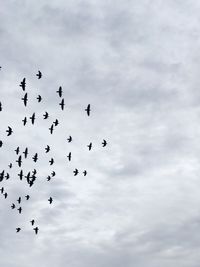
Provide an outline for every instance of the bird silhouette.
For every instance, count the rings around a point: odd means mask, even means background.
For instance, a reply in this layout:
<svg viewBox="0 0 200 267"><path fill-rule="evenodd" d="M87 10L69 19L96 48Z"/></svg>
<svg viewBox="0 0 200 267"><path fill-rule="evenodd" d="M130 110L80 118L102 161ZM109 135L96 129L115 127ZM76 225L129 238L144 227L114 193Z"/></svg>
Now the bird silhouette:
<svg viewBox="0 0 200 267"><path fill-rule="evenodd" d="M17 209L19 212L20 215L22 212L22 207L20 207Z"/></svg>
<svg viewBox="0 0 200 267"><path fill-rule="evenodd" d="M25 196L26 200L29 200L31 198L29 197L31 196L27 195Z"/></svg>
<svg viewBox="0 0 200 267"><path fill-rule="evenodd" d="M37 71L39 72L35 75L39 78L37 79L40 79L42 78L42 74L40 70Z"/></svg>
<svg viewBox="0 0 200 267"><path fill-rule="evenodd" d="M3 141L1 139L0 141L0 147L4 146L3 145Z"/></svg>
<svg viewBox="0 0 200 267"><path fill-rule="evenodd" d="M35 154L32 158L34 162L37 162L38 158L38 154L36 152Z"/></svg>
<svg viewBox="0 0 200 267"><path fill-rule="evenodd" d="M48 200L50 205L51 203L52 205L53 200L51 196Z"/></svg>
<svg viewBox="0 0 200 267"><path fill-rule="evenodd" d="M78 175L79 171L78 173L78 169L76 169L73 171L74 175L74 176Z"/></svg>
<svg viewBox="0 0 200 267"><path fill-rule="evenodd" d="M0 111L2 111L2 103L0 101Z"/></svg>
<svg viewBox="0 0 200 267"><path fill-rule="evenodd" d="M90 104L88 104L87 108L84 110L86 111L88 116L90 116L90 110L91 112Z"/></svg>
<svg viewBox="0 0 200 267"><path fill-rule="evenodd" d="M104 148L107 144L106 140L103 140L102 145Z"/></svg>
<svg viewBox="0 0 200 267"><path fill-rule="evenodd" d="M18 155L20 151L20 148L18 146L15 150L16 154Z"/></svg>
<svg viewBox="0 0 200 267"><path fill-rule="evenodd" d="M70 152L67 157L70 162L71 160L71 152Z"/></svg>
<svg viewBox="0 0 200 267"><path fill-rule="evenodd" d="M56 127L58 124L59 124L58 119L57 119L53 122Z"/></svg>
<svg viewBox="0 0 200 267"><path fill-rule="evenodd" d="M36 227L32 229L34 230L36 235L38 234L39 229L40 228Z"/></svg>
<svg viewBox="0 0 200 267"><path fill-rule="evenodd" d="M62 87L60 86L58 91L55 91L58 93L59 97L62 97Z"/></svg>
<svg viewBox="0 0 200 267"><path fill-rule="evenodd" d="M23 177L23 171L22 169L18 175L20 179L21 181Z"/></svg>
<svg viewBox="0 0 200 267"><path fill-rule="evenodd" d="M23 117L25 118L22 120L24 127L27 123L27 117Z"/></svg>
<svg viewBox="0 0 200 267"><path fill-rule="evenodd" d="M12 203L11 208L14 209L16 208L14 207L16 207L14 203Z"/></svg>
<svg viewBox="0 0 200 267"><path fill-rule="evenodd" d="M54 163L54 159L52 157L51 160L49 160L50 165L53 165Z"/></svg>
<svg viewBox="0 0 200 267"><path fill-rule="evenodd" d="M38 95L37 98L38 102L41 102L42 98L41 95Z"/></svg>
<svg viewBox="0 0 200 267"><path fill-rule="evenodd" d="M8 166L11 170L12 167L12 164L11 162Z"/></svg>
<svg viewBox="0 0 200 267"><path fill-rule="evenodd" d="M69 143L72 142L72 136L68 136L70 137L68 138L67 139Z"/></svg>
<svg viewBox="0 0 200 267"><path fill-rule="evenodd" d="M17 201L20 205L21 202L21 197L19 197Z"/></svg>
<svg viewBox="0 0 200 267"><path fill-rule="evenodd" d="M16 161L17 162L19 167L21 167L22 161L22 156L20 155Z"/></svg>
<svg viewBox="0 0 200 267"><path fill-rule="evenodd" d="M30 220L32 227L34 225L35 221L33 218L31 221Z"/></svg>
<svg viewBox="0 0 200 267"><path fill-rule="evenodd" d="M24 152L23 153L25 158L27 158L28 154L28 148L26 147Z"/></svg>
<svg viewBox="0 0 200 267"><path fill-rule="evenodd" d="M50 181L51 180L51 176L48 175L47 177L47 181Z"/></svg>
<svg viewBox="0 0 200 267"><path fill-rule="evenodd" d="M17 227L16 230L17 233L21 231L21 228Z"/></svg>
<svg viewBox="0 0 200 267"><path fill-rule="evenodd" d="M35 117L35 111L32 116L31 115L30 119L32 123L33 125L34 123L36 118Z"/></svg>
<svg viewBox="0 0 200 267"><path fill-rule="evenodd" d="M8 172L5 176L5 177L7 181L10 177L9 173Z"/></svg>
<svg viewBox="0 0 200 267"><path fill-rule="evenodd" d="M24 79L22 80L19 86L21 87L23 91L25 91L26 85L26 78L22 78Z"/></svg>
<svg viewBox="0 0 200 267"><path fill-rule="evenodd" d="M92 147L92 143L91 142L88 146L89 150L90 151Z"/></svg>
<svg viewBox="0 0 200 267"><path fill-rule="evenodd" d="M52 126L54 126L53 123L49 129L51 134L53 134L54 127Z"/></svg>
<svg viewBox="0 0 200 267"><path fill-rule="evenodd" d="M84 176L88 175L87 174L87 171L85 169L83 172Z"/></svg>
<svg viewBox="0 0 200 267"><path fill-rule="evenodd" d="M2 195L4 191L4 187L3 186L0 190L0 191Z"/></svg>
<svg viewBox="0 0 200 267"><path fill-rule="evenodd" d="M50 146L48 144L45 149L45 151L47 154L50 150Z"/></svg>
<svg viewBox="0 0 200 267"><path fill-rule="evenodd" d="M64 102L64 97L59 104L60 105L62 110L64 110L65 103Z"/></svg>
<svg viewBox="0 0 200 267"><path fill-rule="evenodd" d="M20 99L23 100L24 106L27 106L28 98L28 94L26 92L23 98Z"/></svg>
<svg viewBox="0 0 200 267"><path fill-rule="evenodd" d="M55 171L52 171L51 175L52 175L53 178L56 174Z"/></svg>
<svg viewBox="0 0 200 267"><path fill-rule="evenodd" d="M7 192L6 191L4 194L5 200L8 196Z"/></svg>
<svg viewBox="0 0 200 267"><path fill-rule="evenodd" d="M4 175L5 171L3 170L0 174L0 182L4 179Z"/></svg>
<svg viewBox="0 0 200 267"><path fill-rule="evenodd" d="M48 112L45 112L45 114L43 114L44 119L47 119L49 116Z"/></svg>
<svg viewBox="0 0 200 267"><path fill-rule="evenodd" d="M9 126L8 125L8 130L6 130L7 134L7 136L10 136L13 132L11 127Z"/></svg>

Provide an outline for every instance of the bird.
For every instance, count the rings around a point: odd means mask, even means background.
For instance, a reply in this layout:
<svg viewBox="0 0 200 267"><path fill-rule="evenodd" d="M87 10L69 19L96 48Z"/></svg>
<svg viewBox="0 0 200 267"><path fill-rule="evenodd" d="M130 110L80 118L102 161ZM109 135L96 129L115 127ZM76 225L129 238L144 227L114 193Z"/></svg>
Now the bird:
<svg viewBox="0 0 200 267"><path fill-rule="evenodd" d="M28 148L26 147L24 152L23 153L25 158L27 158L28 154Z"/></svg>
<svg viewBox="0 0 200 267"><path fill-rule="evenodd" d="M104 148L107 144L106 140L103 139L102 145Z"/></svg>
<svg viewBox="0 0 200 267"><path fill-rule="evenodd" d="M23 98L20 99L23 100L24 106L27 106L28 98L28 94L26 92Z"/></svg>
<svg viewBox="0 0 200 267"><path fill-rule="evenodd" d="M37 71L39 72L35 75L39 78L37 79L41 79L42 75L42 74L40 70Z"/></svg>
<svg viewBox="0 0 200 267"><path fill-rule="evenodd" d="M17 162L19 167L21 167L22 161L22 156L20 155L16 161Z"/></svg>
<svg viewBox="0 0 200 267"><path fill-rule="evenodd" d="M30 181L30 173L29 171L25 177L27 179L27 183L31 182Z"/></svg>
<svg viewBox="0 0 200 267"><path fill-rule="evenodd" d="M47 177L47 181L50 181L51 180L51 176L48 175Z"/></svg>
<svg viewBox="0 0 200 267"><path fill-rule="evenodd" d="M20 84L19 86L21 87L23 91L25 91L26 83L26 78L23 78L23 79Z"/></svg>
<svg viewBox="0 0 200 267"><path fill-rule="evenodd" d="M32 158L34 162L37 162L38 158L38 154L36 153Z"/></svg>
<svg viewBox="0 0 200 267"><path fill-rule="evenodd" d="M90 105L89 103L87 107L85 110L86 111L88 116L90 116L90 110L91 112Z"/></svg>
<svg viewBox="0 0 200 267"><path fill-rule="evenodd" d="M48 144L45 149L45 151L47 154L50 150L50 146Z"/></svg>
<svg viewBox="0 0 200 267"><path fill-rule="evenodd" d="M17 227L16 230L17 233L21 231L21 228Z"/></svg>
<svg viewBox="0 0 200 267"><path fill-rule="evenodd" d="M32 172L33 176L34 175L38 172L37 171L35 168Z"/></svg>
<svg viewBox="0 0 200 267"><path fill-rule="evenodd" d="M55 171L52 171L51 175L52 175L53 178L56 174Z"/></svg>
<svg viewBox="0 0 200 267"><path fill-rule="evenodd" d="M20 179L21 181L23 177L23 171L22 169L18 175Z"/></svg>
<svg viewBox="0 0 200 267"><path fill-rule="evenodd" d="M38 103L41 102L42 98L41 95L38 95L37 97Z"/></svg>
<svg viewBox="0 0 200 267"><path fill-rule="evenodd" d="M68 156L67 156L69 161L71 161L71 152L69 152Z"/></svg>
<svg viewBox="0 0 200 267"><path fill-rule="evenodd" d="M29 200L31 198L29 197L31 196L27 195L25 196L26 200Z"/></svg>
<svg viewBox="0 0 200 267"><path fill-rule="evenodd" d="M35 121L35 111L31 117L30 118L31 121L33 125Z"/></svg>
<svg viewBox="0 0 200 267"><path fill-rule="evenodd" d="M90 151L92 147L92 143L91 142L88 146L89 150Z"/></svg>
<svg viewBox="0 0 200 267"><path fill-rule="evenodd" d="M49 116L48 112L45 112L45 114L43 114L44 119L47 119Z"/></svg>
<svg viewBox="0 0 200 267"><path fill-rule="evenodd" d="M12 203L11 208L14 209L15 209L15 205L16 204Z"/></svg>
<svg viewBox="0 0 200 267"><path fill-rule="evenodd" d="M54 163L54 159L52 157L51 160L49 160L50 165L53 165Z"/></svg>
<svg viewBox="0 0 200 267"><path fill-rule="evenodd" d="M25 118L22 120L24 127L26 125L27 121L27 117L23 117Z"/></svg>
<svg viewBox="0 0 200 267"><path fill-rule="evenodd" d="M20 207L17 209L19 212L20 215L22 211L22 207Z"/></svg>
<svg viewBox="0 0 200 267"><path fill-rule="evenodd" d="M18 155L20 151L19 145L15 150L16 154Z"/></svg>
<svg viewBox="0 0 200 267"><path fill-rule="evenodd" d="M60 86L58 91L55 91L58 93L59 97L62 97L62 87Z"/></svg>
<svg viewBox="0 0 200 267"><path fill-rule="evenodd" d="M58 119L57 119L53 122L56 127L58 124L59 124Z"/></svg>
<svg viewBox="0 0 200 267"><path fill-rule="evenodd" d="M72 137L70 135L68 139L67 137L68 142L72 142Z"/></svg>
<svg viewBox="0 0 200 267"><path fill-rule="evenodd" d="M31 221L30 220L32 227L34 225L35 221L33 218Z"/></svg>
<svg viewBox="0 0 200 267"><path fill-rule="evenodd" d="M3 170L0 174L0 182L4 179L4 175L5 171Z"/></svg>
<svg viewBox="0 0 200 267"><path fill-rule="evenodd" d="M12 164L11 162L8 166L11 170L12 167Z"/></svg>
<svg viewBox="0 0 200 267"><path fill-rule="evenodd" d="M64 110L65 103L64 102L64 97L59 104L60 105L62 110Z"/></svg>
<svg viewBox="0 0 200 267"><path fill-rule="evenodd" d="M8 130L6 130L7 134L7 136L10 136L13 132L11 127L9 126L8 125Z"/></svg>
<svg viewBox="0 0 200 267"><path fill-rule="evenodd" d="M51 196L48 200L50 205L51 203L52 205L53 200Z"/></svg>
<svg viewBox="0 0 200 267"><path fill-rule="evenodd" d="M83 172L84 176L88 175L87 174L87 171L85 169Z"/></svg>
<svg viewBox="0 0 200 267"><path fill-rule="evenodd" d="M7 181L10 177L9 173L8 172L5 176L5 177Z"/></svg>
<svg viewBox="0 0 200 267"><path fill-rule="evenodd" d="M19 197L17 201L19 205L21 202L21 197Z"/></svg>
<svg viewBox="0 0 200 267"><path fill-rule="evenodd" d="M34 230L36 235L38 234L39 229L40 228L36 227L32 229Z"/></svg>
<svg viewBox="0 0 200 267"><path fill-rule="evenodd" d="M4 191L4 187L3 186L0 190L0 191L2 195Z"/></svg>
<svg viewBox="0 0 200 267"><path fill-rule="evenodd" d="M2 111L2 103L0 101L0 111Z"/></svg>
<svg viewBox="0 0 200 267"><path fill-rule="evenodd" d="M54 129L53 126L54 126L53 123L49 129L51 134L52 134Z"/></svg>
<svg viewBox="0 0 200 267"><path fill-rule="evenodd" d="M0 147L2 147L3 143L2 139L1 141L0 139Z"/></svg>
<svg viewBox="0 0 200 267"><path fill-rule="evenodd" d="M73 171L74 175L74 176L78 175L79 171L78 173L78 169L76 169Z"/></svg>
<svg viewBox="0 0 200 267"><path fill-rule="evenodd" d="M5 199L6 199L8 195L5 191L4 195Z"/></svg>

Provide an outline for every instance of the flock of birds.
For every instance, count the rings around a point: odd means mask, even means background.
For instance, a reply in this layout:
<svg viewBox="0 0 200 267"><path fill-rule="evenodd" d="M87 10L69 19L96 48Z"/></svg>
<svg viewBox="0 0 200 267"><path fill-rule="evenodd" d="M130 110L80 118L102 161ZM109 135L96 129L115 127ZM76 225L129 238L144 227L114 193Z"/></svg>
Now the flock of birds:
<svg viewBox="0 0 200 267"><path fill-rule="evenodd" d="M26 174L22 168L17 175L21 181L24 178L28 185L32 187L37 179L37 171L35 168L27 173ZM17 167L21 168L24 160L28 158L29 152L29 148L27 147L20 154L20 147L18 146L14 151L17 156L16 163L10 163L8 166L10 170L14 166L12 165L17 163ZM25 107L27 107L28 99L28 94L26 91L26 78L23 78L19 85L25 93L21 99ZM21 207L22 200L21 196L17 199L17 203L12 203L11 208L12 210L16 209L21 215L22 211L22 205ZM61 100L59 104L62 110L64 110L65 102L63 96L63 91L61 85L56 92ZM9 180L10 176L9 172L2 170L0 173L0 183L4 180ZM49 129L50 134L53 134L54 128L60 123L57 118L51 125ZM35 219L31 219L30 223L36 235L39 231L39 227L35 225ZM6 192L4 187L0 187L0 192L6 200L8 197L8 193ZM12 135L14 132L11 126L8 126L6 132L8 137ZM91 106L89 103L85 109L87 116L90 116L91 110ZM47 181L49 181L57 174L53 170L50 175L47 176ZM31 117L28 117L33 125L34 125L36 117L34 112ZM32 158L33 162L38 162L38 153L35 153ZM46 111L43 115L43 119L46 120L49 118L49 113ZM28 118L24 117L22 121L24 127L28 123ZM38 79L42 79L42 74L40 70L36 75ZM50 145L45 146L45 153L49 153L50 149ZM80 173L77 168L73 171L74 177ZM72 158L72 153L70 151L67 156L69 162ZM48 161L51 167L54 163L54 158L52 158ZM71 135L67 139L68 143L72 143L73 139ZM89 152L92 148L92 141L87 145ZM42 101L42 96L38 94L37 99L39 103ZM48 200L49 204L53 204L53 198L50 196ZM107 141L103 139L102 144L103 148L107 145ZM21 231L21 227L17 227L15 232L19 233ZM26 194L25 199L27 201L30 199L30 195ZM3 106L0 101L0 112L4 111L3 110ZM88 171L84 170L82 175L86 176ZM3 142L4 141L0 140L0 149L3 145ZM19 207L16 206L19 205ZM0 69L1 71L1 66Z"/></svg>

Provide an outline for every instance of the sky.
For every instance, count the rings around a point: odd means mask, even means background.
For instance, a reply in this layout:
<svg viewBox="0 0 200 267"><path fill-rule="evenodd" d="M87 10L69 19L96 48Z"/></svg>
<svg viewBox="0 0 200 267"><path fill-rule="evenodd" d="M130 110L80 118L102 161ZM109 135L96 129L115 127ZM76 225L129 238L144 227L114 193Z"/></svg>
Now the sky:
<svg viewBox="0 0 200 267"><path fill-rule="evenodd" d="M0 152L0 169L10 173L10 179L0 182L8 194L7 200L0 194L0 266L7 267L93 267L161 267L198 267L200 258L200 176L200 141L200 74L200 2L193 0L125 0L68 0L46 1L8 0L1 1L0 14L0 97L3 109L0 113L0 138L3 142ZM24 172L36 168L38 172L38 179L31 188L17 176L20 169L15 162L16 158L15 150L18 145L21 153L27 146L29 150L28 159L23 161ZM28 97L28 106L24 107L21 99L24 94L19 84L26 77ZM57 89L62 86L66 105L64 111L60 109ZM21 215L10 207L17 199L21 195L23 211ZM37 121L32 126L29 120L25 128L21 121L25 116L30 117L35 112ZM59 123L52 136L48 129L57 117ZM31 218L35 220L40 232L36 236L30 223ZM45 179L54 169L56 176L49 182ZM13 134L7 138L6 131L8 126L12 126ZM91 103L91 115L89 118L84 110ZM51 148L50 154L45 154L44 148L48 143ZM39 161L35 164L31 158L37 152ZM49 120L43 120L44 111L49 111ZM41 104L35 99L39 93L43 98ZM72 162L67 161L67 154L72 151ZM50 167L48 162L52 156L56 163ZM39 69L43 75L39 81L36 76ZM103 148L101 143L104 138L109 144ZM87 146L91 141L94 147L89 152ZM70 134L73 138L72 144L66 141ZM77 167L80 175L74 176L73 171ZM53 196L53 203L49 206L48 199ZM25 200L25 194L30 194L30 200ZM14 167L9 170L8 165L11 161ZM16 234L16 227L21 227L21 231ZM87 176L83 176L84 169L88 172Z"/></svg>

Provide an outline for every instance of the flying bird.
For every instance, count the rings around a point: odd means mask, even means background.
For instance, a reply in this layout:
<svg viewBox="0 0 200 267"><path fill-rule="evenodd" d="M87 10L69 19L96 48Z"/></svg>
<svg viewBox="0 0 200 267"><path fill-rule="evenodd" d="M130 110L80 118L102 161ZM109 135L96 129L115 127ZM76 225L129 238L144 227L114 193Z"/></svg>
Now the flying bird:
<svg viewBox="0 0 200 267"><path fill-rule="evenodd" d="M41 102L42 98L41 95L38 95L37 98L38 102Z"/></svg>
<svg viewBox="0 0 200 267"><path fill-rule="evenodd" d="M20 99L23 100L24 106L27 106L28 98L28 94L26 92L23 98Z"/></svg>
<svg viewBox="0 0 200 267"><path fill-rule="evenodd" d="M2 147L3 143L1 139L0 142L0 147Z"/></svg>
<svg viewBox="0 0 200 267"><path fill-rule="evenodd" d="M49 160L50 165L53 165L54 163L54 159L52 157L51 160Z"/></svg>
<svg viewBox="0 0 200 267"><path fill-rule="evenodd" d="M24 127L26 125L27 121L27 117L26 117L22 120Z"/></svg>
<svg viewBox="0 0 200 267"><path fill-rule="evenodd" d="M45 151L47 154L50 150L50 146L48 144L45 149Z"/></svg>
<svg viewBox="0 0 200 267"><path fill-rule="evenodd" d="M22 156L20 155L16 161L17 162L19 167L21 167L22 161Z"/></svg>
<svg viewBox="0 0 200 267"><path fill-rule="evenodd" d="M83 172L84 176L88 175L87 174L87 171L85 169Z"/></svg>
<svg viewBox="0 0 200 267"><path fill-rule="evenodd" d="M50 205L51 203L52 205L53 200L51 196L48 200Z"/></svg>
<svg viewBox="0 0 200 267"><path fill-rule="evenodd" d="M2 195L4 191L4 187L3 186L0 190L0 191Z"/></svg>
<svg viewBox="0 0 200 267"><path fill-rule="evenodd" d="M67 157L70 162L71 160L71 153L70 151Z"/></svg>
<svg viewBox="0 0 200 267"><path fill-rule="evenodd" d="M19 212L20 215L22 211L22 207L20 207L17 209Z"/></svg>
<svg viewBox="0 0 200 267"><path fill-rule="evenodd" d="M15 205L16 204L12 203L11 208L14 209L15 209Z"/></svg>
<svg viewBox="0 0 200 267"><path fill-rule="evenodd" d="M38 234L39 229L40 228L36 227L32 230L34 230L36 235Z"/></svg>
<svg viewBox="0 0 200 267"><path fill-rule="evenodd" d="M28 154L28 148L26 147L24 152L23 153L25 158L27 158Z"/></svg>
<svg viewBox="0 0 200 267"><path fill-rule="evenodd" d="M29 200L31 198L29 197L31 196L27 195L25 196L26 200Z"/></svg>
<svg viewBox="0 0 200 267"><path fill-rule="evenodd" d="M4 175L5 171L3 170L0 174L0 182L4 179Z"/></svg>
<svg viewBox="0 0 200 267"><path fill-rule="evenodd" d="M59 97L62 97L62 87L60 86L58 91L55 91L58 93Z"/></svg>
<svg viewBox="0 0 200 267"><path fill-rule="evenodd" d="M19 228L16 228L16 231L17 233L21 231L21 228L17 227Z"/></svg>
<svg viewBox="0 0 200 267"><path fill-rule="evenodd" d="M20 148L18 146L15 150L16 154L18 155L20 151Z"/></svg>
<svg viewBox="0 0 200 267"><path fill-rule="evenodd" d="M33 218L31 221L30 220L32 227L34 225L35 221Z"/></svg>
<svg viewBox="0 0 200 267"><path fill-rule="evenodd" d="M51 134L53 134L54 127L52 126L54 126L53 123L49 129Z"/></svg>
<svg viewBox="0 0 200 267"><path fill-rule="evenodd" d="M23 79L20 84L19 86L21 87L23 91L25 91L26 83L26 78L23 78Z"/></svg>
<svg viewBox="0 0 200 267"><path fill-rule="evenodd" d="M106 140L103 140L102 145L104 148L107 144Z"/></svg>
<svg viewBox="0 0 200 267"><path fill-rule="evenodd" d="M5 191L4 195L5 199L6 199L8 195Z"/></svg>
<svg viewBox="0 0 200 267"><path fill-rule="evenodd" d="M72 137L70 135L68 139L67 137L68 142L72 142Z"/></svg>
<svg viewBox="0 0 200 267"><path fill-rule="evenodd" d="M92 143L88 144L90 145L87 145L89 149L89 151L90 151L92 147Z"/></svg>
<svg viewBox="0 0 200 267"><path fill-rule="evenodd" d="M74 175L74 176L78 175L79 171L78 173L78 169L76 169L73 171Z"/></svg>
<svg viewBox="0 0 200 267"><path fill-rule="evenodd" d="M41 79L42 75L42 74L40 70L37 71L39 72L35 75L39 78L37 79Z"/></svg>
<svg viewBox="0 0 200 267"><path fill-rule="evenodd" d="M62 110L64 110L65 103L64 102L64 97L59 104L60 105Z"/></svg>
<svg viewBox="0 0 200 267"><path fill-rule="evenodd" d="M51 175L52 175L53 178L56 174L55 171L52 171Z"/></svg>
<svg viewBox="0 0 200 267"><path fill-rule="evenodd" d="M32 172L33 176L36 175L37 171L35 168Z"/></svg>
<svg viewBox="0 0 200 267"><path fill-rule="evenodd" d="M90 110L91 112L90 104L88 104L87 108L84 110L86 111L88 116L90 116Z"/></svg>
<svg viewBox="0 0 200 267"><path fill-rule="evenodd" d="M48 175L47 177L47 181L50 181L51 180L51 176Z"/></svg>
<svg viewBox="0 0 200 267"><path fill-rule="evenodd" d="M49 116L48 112L45 112L45 114L43 114L44 119L47 119Z"/></svg>
<svg viewBox="0 0 200 267"><path fill-rule="evenodd" d="M13 132L11 127L9 126L8 125L8 130L6 130L7 134L7 136L10 136Z"/></svg>
<svg viewBox="0 0 200 267"><path fill-rule="evenodd" d="M59 124L58 119L57 119L53 122L56 127L58 124Z"/></svg>
<svg viewBox="0 0 200 267"><path fill-rule="evenodd" d="M31 117L30 118L33 125L35 121L35 111Z"/></svg>
<svg viewBox="0 0 200 267"><path fill-rule="evenodd" d="M2 103L0 101L0 111L2 111Z"/></svg>
<svg viewBox="0 0 200 267"><path fill-rule="evenodd" d="M11 162L8 166L11 170L12 167L12 164Z"/></svg>
<svg viewBox="0 0 200 267"><path fill-rule="evenodd" d="M17 201L20 205L21 202L21 197L19 197Z"/></svg>
<svg viewBox="0 0 200 267"><path fill-rule="evenodd" d="M20 179L21 181L23 177L23 171L22 169L18 175Z"/></svg>
<svg viewBox="0 0 200 267"><path fill-rule="evenodd" d="M38 154L36 153L32 158L34 162L37 162L38 158Z"/></svg>
<svg viewBox="0 0 200 267"><path fill-rule="evenodd" d="M8 172L5 176L5 177L7 181L10 177L9 173Z"/></svg>

